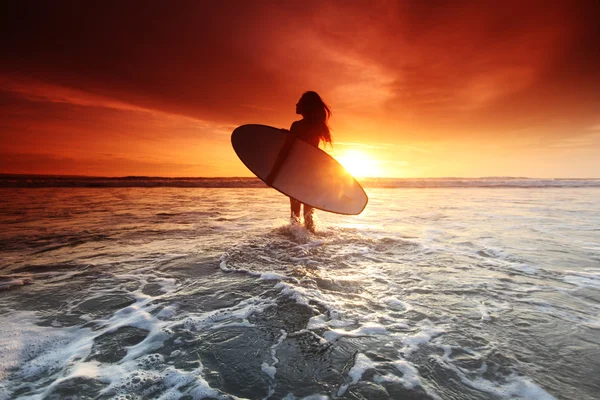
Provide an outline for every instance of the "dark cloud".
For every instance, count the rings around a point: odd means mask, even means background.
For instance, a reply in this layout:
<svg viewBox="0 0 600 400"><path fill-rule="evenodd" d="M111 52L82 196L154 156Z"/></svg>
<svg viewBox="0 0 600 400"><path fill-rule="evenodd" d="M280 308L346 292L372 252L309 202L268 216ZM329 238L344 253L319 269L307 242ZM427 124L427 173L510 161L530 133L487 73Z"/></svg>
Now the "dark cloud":
<svg viewBox="0 0 600 400"><path fill-rule="evenodd" d="M340 18L324 19L320 26L322 37L331 42L331 47L343 48L379 65L390 74L390 97L385 110L416 127L436 125L441 130L457 129L502 131L534 125L551 128L557 118L568 120L572 124L583 126L598 117L597 112L600 106L600 15L600 2L507 2L455 1L451 2L399 2L360 11L358 7L343 10Z"/></svg>
<svg viewBox="0 0 600 400"><path fill-rule="evenodd" d="M329 51L357 58L378 67L389 77L387 113L439 120L444 123L462 116L481 116L480 121L507 122L506 114L519 119L529 112L534 119L551 110L567 115L588 114L599 105L600 71L599 2L489 2L485 1L385 2L310 2L287 5L283 2L198 2L194 1L154 2L12 2L4 7L3 72L13 76L32 77L145 106L205 118L231 121L278 115L290 108L300 92L314 83L327 93L352 80L355 71L342 61L320 53ZM470 118L458 118L457 123L472 122Z"/></svg>
<svg viewBox="0 0 600 400"><path fill-rule="evenodd" d="M271 40L276 40L275 32L269 32L268 25L280 22L270 21L269 15L259 13L259 9L248 2L178 2L170 3L148 2L102 2L94 3L82 2L11 2L13 9L4 14L7 34L3 35L3 69L12 76L23 77L31 76L58 84L124 100L149 107L210 118L222 118L227 115L244 113L244 104L269 104L273 101L272 93L280 93L284 84L259 63Z"/></svg>

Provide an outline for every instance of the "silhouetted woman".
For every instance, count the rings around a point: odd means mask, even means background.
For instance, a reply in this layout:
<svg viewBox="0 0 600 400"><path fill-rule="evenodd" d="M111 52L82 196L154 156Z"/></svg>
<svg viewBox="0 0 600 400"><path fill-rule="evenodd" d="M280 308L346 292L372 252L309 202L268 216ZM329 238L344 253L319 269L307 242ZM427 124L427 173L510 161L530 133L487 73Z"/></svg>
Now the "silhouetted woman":
<svg viewBox="0 0 600 400"><path fill-rule="evenodd" d="M296 114L302 115L303 119L293 122L290 129L290 133L294 135L299 139L304 141L318 148L321 141L325 143L332 144L332 139L328 122L331 113L330 109L316 92L312 91L307 91L302 96L296 105ZM314 232L314 222L313 218L314 208L304 204L297 200L290 198L291 212L291 218L300 222L300 217L301 207L303 207L304 225L309 231Z"/></svg>

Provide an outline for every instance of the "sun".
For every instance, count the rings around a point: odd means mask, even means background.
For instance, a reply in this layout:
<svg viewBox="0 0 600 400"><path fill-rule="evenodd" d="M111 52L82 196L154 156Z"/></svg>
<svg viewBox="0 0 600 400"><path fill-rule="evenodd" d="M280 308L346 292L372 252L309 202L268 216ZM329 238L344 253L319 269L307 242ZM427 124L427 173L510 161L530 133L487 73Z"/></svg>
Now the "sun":
<svg viewBox="0 0 600 400"><path fill-rule="evenodd" d="M377 161L373 159L365 152L355 149L349 149L338 155L334 156L338 162L344 166L354 177L371 177L380 176L381 172Z"/></svg>

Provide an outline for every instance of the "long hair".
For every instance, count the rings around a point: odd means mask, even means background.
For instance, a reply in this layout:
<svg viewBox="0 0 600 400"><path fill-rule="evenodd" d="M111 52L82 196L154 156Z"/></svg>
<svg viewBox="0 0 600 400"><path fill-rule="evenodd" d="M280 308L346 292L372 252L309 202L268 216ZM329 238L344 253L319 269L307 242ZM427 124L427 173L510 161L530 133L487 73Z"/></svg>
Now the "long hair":
<svg viewBox="0 0 600 400"><path fill-rule="evenodd" d="M319 126L319 138L332 146L332 138L328 121L332 113L331 110L318 94L313 91L307 91L302 95L304 112L304 117L306 120Z"/></svg>

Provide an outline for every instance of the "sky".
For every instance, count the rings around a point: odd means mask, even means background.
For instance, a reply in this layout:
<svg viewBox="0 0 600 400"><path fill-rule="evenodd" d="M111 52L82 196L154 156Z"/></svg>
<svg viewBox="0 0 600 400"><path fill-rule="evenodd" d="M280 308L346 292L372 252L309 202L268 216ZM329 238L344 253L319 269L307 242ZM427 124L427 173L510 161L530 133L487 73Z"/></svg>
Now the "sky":
<svg viewBox="0 0 600 400"><path fill-rule="evenodd" d="M325 149L358 175L393 177L462 177L511 176L549 178L600 178L600 1L310 1L173 1L105 1L99 2L31 1L2 2L0 21L0 173L60 174L106 176L252 176L232 150L229 136L235 127L249 122L287 128L300 117L294 113L298 98L307 90L317 91L332 109L333 147Z"/></svg>

